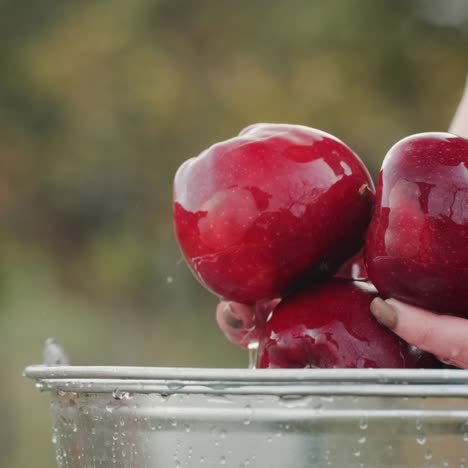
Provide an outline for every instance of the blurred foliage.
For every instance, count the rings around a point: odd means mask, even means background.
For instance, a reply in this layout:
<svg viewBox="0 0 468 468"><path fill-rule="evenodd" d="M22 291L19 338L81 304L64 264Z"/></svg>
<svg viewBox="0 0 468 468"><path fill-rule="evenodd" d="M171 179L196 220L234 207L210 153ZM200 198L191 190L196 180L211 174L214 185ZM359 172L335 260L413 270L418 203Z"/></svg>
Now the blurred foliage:
<svg viewBox="0 0 468 468"><path fill-rule="evenodd" d="M336 134L355 149L376 175L386 150L398 139L414 132L446 129L459 98L467 70L468 4L463 1L350 0L232 1L132 0L85 0L78 2L0 0L0 214L3 228L0 234L0 363L5 374L0 390L0 417L8 423L0 427L0 466L7 468L29 467L32 454L37 468L54 466L46 399L20 376L23 366L41 360L40 350L46 337L52 335L65 344L75 363L92 364L214 366L244 366L245 355L224 340L213 321L215 300L196 283L181 260L171 229L171 180L179 164L216 141L233 135L246 125L259 121L302 123Z"/></svg>

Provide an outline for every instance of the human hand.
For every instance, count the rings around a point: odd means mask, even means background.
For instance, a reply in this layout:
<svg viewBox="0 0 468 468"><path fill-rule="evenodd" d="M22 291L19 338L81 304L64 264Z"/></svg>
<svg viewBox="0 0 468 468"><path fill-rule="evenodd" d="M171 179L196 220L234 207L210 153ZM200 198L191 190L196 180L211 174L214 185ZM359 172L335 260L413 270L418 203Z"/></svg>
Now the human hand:
<svg viewBox="0 0 468 468"><path fill-rule="evenodd" d="M269 314L280 301L280 299L274 299L272 300L259 303L254 306L228 301L220 301L217 306L216 311L216 320L220 328L224 333L228 340L247 349L250 343L259 341L260 340L263 327Z"/></svg>

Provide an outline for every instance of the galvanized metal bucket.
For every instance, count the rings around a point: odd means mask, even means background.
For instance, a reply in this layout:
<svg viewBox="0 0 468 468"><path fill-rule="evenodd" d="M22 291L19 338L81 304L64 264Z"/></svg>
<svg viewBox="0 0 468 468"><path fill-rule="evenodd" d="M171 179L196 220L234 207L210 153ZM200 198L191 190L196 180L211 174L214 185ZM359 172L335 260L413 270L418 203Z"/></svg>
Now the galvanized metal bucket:
<svg viewBox="0 0 468 468"><path fill-rule="evenodd" d="M54 441L58 467L166 468L175 467L283 468L336 467L468 467L468 370L356 370L330 369L278 370L53 366L29 366L25 372L41 390L50 390Z"/></svg>

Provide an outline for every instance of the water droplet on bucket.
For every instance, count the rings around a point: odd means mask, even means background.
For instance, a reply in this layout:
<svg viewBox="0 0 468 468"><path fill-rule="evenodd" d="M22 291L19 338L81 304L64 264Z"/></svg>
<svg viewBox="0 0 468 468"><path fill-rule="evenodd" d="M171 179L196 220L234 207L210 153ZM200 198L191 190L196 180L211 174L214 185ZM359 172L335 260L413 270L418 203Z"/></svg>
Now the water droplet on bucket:
<svg viewBox="0 0 468 468"><path fill-rule="evenodd" d="M432 452L431 450L427 450L424 456L424 457L426 460L430 460L432 457Z"/></svg>
<svg viewBox="0 0 468 468"><path fill-rule="evenodd" d="M226 458L225 456L221 456L220 459L220 464L222 465L226 464Z"/></svg>
<svg viewBox="0 0 468 468"><path fill-rule="evenodd" d="M113 398L117 400L121 400L123 397L123 392L119 389L115 389L112 393Z"/></svg>
<svg viewBox="0 0 468 468"><path fill-rule="evenodd" d="M365 443L367 439L366 436L362 436L358 438L358 442L359 444L363 444Z"/></svg>
<svg viewBox="0 0 468 468"><path fill-rule="evenodd" d="M251 421L250 420L249 416L248 415L245 419L244 417L244 422L243 420L244 425L249 425ZM246 405L245 408L249 413L250 414L252 413L252 409L250 405Z"/></svg>
<svg viewBox="0 0 468 468"><path fill-rule="evenodd" d="M417 420L416 418L416 428L419 432L422 429L423 425L422 421L418 418Z"/></svg>
<svg viewBox="0 0 468 468"><path fill-rule="evenodd" d="M463 435L463 440L466 442L468 442L468 432L465 432Z"/></svg>
<svg viewBox="0 0 468 468"><path fill-rule="evenodd" d="M355 457L359 457L361 454L360 450L355 450L353 453L353 454Z"/></svg>
<svg viewBox="0 0 468 468"><path fill-rule="evenodd" d="M362 430L366 430L368 427L368 420L367 416L363 416L360 418L359 425L360 429Z"/></svg>
<svg viewBox="0 0 468 468"><path fill-rule="evenodd" d="M419 445L424 445L426 443L427 439L426 435L423 433L417 435L416 440Z"/></svg>

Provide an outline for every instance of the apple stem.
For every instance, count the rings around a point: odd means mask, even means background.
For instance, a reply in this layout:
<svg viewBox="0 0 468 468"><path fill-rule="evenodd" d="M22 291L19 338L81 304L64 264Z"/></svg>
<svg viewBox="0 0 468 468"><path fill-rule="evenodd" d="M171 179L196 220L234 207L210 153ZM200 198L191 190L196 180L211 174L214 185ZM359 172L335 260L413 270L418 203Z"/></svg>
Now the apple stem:
<svg viewBox="0 0 468 468"><path fill-rule="evenodd" d="M368 197L368 196L371 192L371 191L368 184L364 184L360 186L359 190L358 190L360 195L364 197Z"/></svg>

